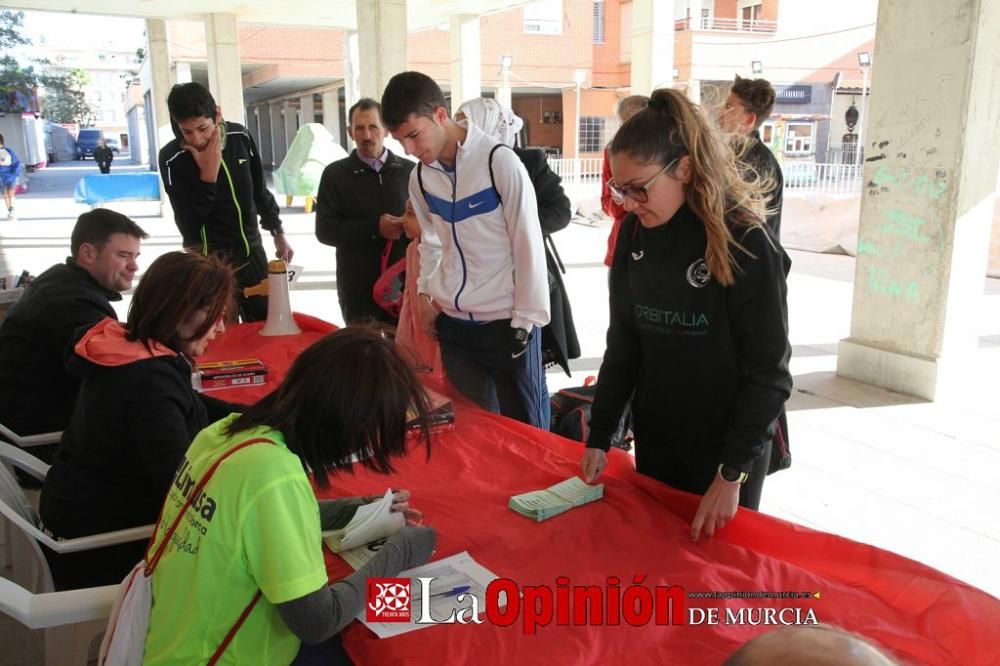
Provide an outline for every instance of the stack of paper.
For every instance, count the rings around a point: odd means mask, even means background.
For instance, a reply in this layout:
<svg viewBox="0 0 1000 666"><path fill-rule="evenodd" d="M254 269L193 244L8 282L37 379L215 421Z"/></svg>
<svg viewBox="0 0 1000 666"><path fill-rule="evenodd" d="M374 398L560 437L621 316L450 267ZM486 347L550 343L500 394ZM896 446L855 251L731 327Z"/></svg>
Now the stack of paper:
<svg viewBox="0 0 1000 666"><path fill-rule="evenodd" d="M547 489L516 495L510 498L509 508L527 517L539 522L573 508L603 498L604 484L588 485L578 477L574 476Z"/></svg>
<svg viewBox="0 0 1000 666"><path fill-rule="evenodd" d="M354 516L346 527L323 532L324 542L334 552L351 549L392 535L404 526L405 518L401 512L390 512L394 497L390 488L378 502L359 506Z"/></svg>

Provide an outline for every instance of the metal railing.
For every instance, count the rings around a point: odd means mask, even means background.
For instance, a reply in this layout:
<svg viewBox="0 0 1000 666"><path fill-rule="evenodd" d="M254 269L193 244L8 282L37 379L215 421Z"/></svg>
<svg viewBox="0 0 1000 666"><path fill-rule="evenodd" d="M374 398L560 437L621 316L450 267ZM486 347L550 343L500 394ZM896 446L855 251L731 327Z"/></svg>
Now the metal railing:
<svg viewBox="0 0 1000 666"><path fill-rule="evenodd" d="M603 164L603 158L584 158L580 159L574 158L553 159L549 158L548 164L552 171L559 175L564 184L583 185L597 184L598 193L600 189Z"/></svg>
<svg viewBox="0 0 1000 666"><path fill-rule="evenodd" d="M689 17L675 20L675 31L705 30L714 31L769 33L775 33L777 28L777 21L735 18L695 17Z"/></svg>
<svg viewBox="0 0 1000 666"><path fill-rule="evenodd" d="M859 193L862 188L863 166L854 164L828 163L818 163L810 161L795 161L786 159L782 166L785 194L817 194L846 195ZM548 165L562 180L562 185L573 202L600 196L603 158L592 158L576 159L572 158L556 159L549 158Z"/></svg>
<svg viewBox="0 0 1000 666"><path fill-rule="evenodd" d="M854 164L820 163L801 161L786 161L782 166L784 185L786 192L791 189L801 194L854 194L861 191L863 176L863 166Z"/></svg>

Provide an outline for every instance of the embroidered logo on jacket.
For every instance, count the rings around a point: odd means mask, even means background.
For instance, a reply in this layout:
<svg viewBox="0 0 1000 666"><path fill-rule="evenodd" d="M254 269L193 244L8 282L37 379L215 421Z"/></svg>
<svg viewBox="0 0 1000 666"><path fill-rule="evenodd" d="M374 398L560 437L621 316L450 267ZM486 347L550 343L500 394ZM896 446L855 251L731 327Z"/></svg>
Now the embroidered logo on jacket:
<svg viewBox="0 0 1000 666"><path fill-rule="evenodd" d="M701 288L707 285L711 278L711 274L704 259L698 259L689 266L686 272L686 277L687 281L692 287Z"/></svg>

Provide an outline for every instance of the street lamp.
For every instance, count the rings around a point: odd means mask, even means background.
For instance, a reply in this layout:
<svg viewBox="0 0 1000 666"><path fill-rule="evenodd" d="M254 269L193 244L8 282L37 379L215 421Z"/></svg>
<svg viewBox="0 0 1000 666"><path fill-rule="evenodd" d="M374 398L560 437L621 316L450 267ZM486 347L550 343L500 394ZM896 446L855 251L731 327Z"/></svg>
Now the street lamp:
<svg viewBox="0 0 1000 666"><path fill-rule="evenodd" d="M863 139L866 117L865 113L866 109L866 98L867 94L869 70L871 66L871 54L867 51L857 53L859 67L862 71L863 77L863 84L861 104L861 108L859 113L858 132L858 137L856 155L856 165L861 167L863 156L864 146Z"/></svg>
<svg viewBox="0 0 1000 666"><path fill-rule="evenodd" d="M512 108L512 97L510 85L510 73L513 62L513 56L505 54L501 58L501 85L498 92L498 101L507 108Z"/></svg>
<svg viewBox="0 0 1000 666"><path fill-rule="evenodd" d="M758 60L754 60L751 64L752 72L755 75L761 75L763 72L763 68L762 61Z"/></svg>

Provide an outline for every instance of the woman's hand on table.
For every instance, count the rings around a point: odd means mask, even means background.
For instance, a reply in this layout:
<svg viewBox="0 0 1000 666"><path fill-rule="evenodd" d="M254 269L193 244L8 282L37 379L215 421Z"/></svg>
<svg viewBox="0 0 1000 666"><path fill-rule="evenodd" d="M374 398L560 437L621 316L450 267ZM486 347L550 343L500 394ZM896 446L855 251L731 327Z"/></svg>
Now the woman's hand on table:
<svg viewBox="0 0 1000 666"><path fill-rule="evenodd" d="M581 459L582 477L586 483L595 483L607 465L607 453L601 449L595 448L586 448Z"/></svg>
<svg viewBox="0 0 1000 666"><path fill-rule="evenodd" d="M411 495L407 489L393 490L393 501L390 510L392 512L398 512L402 513L408 525L421 525L423 517L422 512L411 507L409 503Z"/></svg>
<svg viewBox="0 0 1000 666"><path fill-rule="evenodd" d="M717 473L715 478L702 498L691 526L691 540L697 542L703 532L710 537L714 536L715 532L723 528L735 515L738 507L740 484L726 481Z"/></svg>

